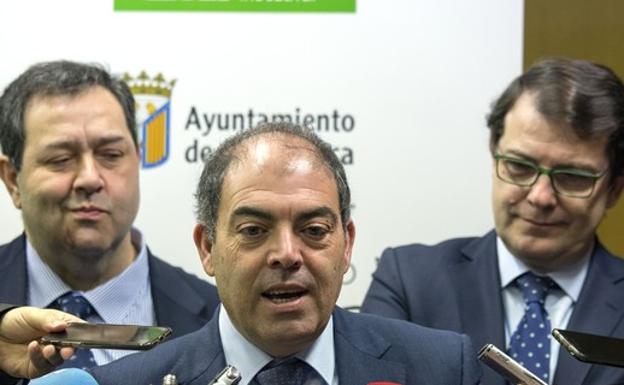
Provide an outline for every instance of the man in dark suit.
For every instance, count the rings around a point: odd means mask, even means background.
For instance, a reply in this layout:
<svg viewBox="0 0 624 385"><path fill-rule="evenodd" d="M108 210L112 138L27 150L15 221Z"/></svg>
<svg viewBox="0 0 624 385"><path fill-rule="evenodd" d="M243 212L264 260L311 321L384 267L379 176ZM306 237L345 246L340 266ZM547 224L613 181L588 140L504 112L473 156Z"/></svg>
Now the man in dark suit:
<svg viewBox="0 0 624 385"><path fill-rule="evenodd" d="M89 371L101 385L126 383L141 384L161 383L164 375L174 374L181 385L205 385L227 364L236 366L242 375L242 384L264 385L280 383L361 385L370 384L477 384L480 376L479 367L467 337L445 331L436 331L408 323L375 316L350 313L335 306L351 257L355 228L350 215L350 194L344 169L330 146L309 130L281 122L241 132L224 142L212 155L205 165L197 190L198 224L194 230L194 238L206 274L215 277L222 304L211 321L199 331L163 344L148 352L133 355Z"/></svg>
<svg viewBox="0 0 624 385"><path fill-rule="evenodd" d="M452 239L433 246L411 245L384 250L361 311L410 321L427 326L467 333L478 347L490 342L504 349L547 382L558 384L579 385L624 383L624 371L577 362L549 337L551 328L565 328L598 334L624 337L624 296L624 262L610 254L596 238L595 231L608 209L616 203L622 191L624 151L624 86L610 69L590 62L560 59L540 62L512 82L496 102L488 119L491 136L494 230L480 238ZM492 371L486 369L483 380L484 385L504 384L504 380Z"/></svg>
<svg viewBox="0 0 624 385"><path fill-rule="evenodd" d="M88 321L95 322L168 325L173 328L174 337L194 331L204 325L219 304L215 287L160 260L149 251L140 231L132 227L139 205L139 150L134 117L134 99L127 85L97 66L64 61L33 65L9 85L0 98L0 175L16 208L21 210L25 232L10 243L0 246L0 302L54 308L71 311ZM106 363L128 352L96 350L85 356L90 365Z"/></svg>
<svg viewBox="0 0 624 385"><path fill-rule="evenodd" d="M173 329L171 338L175 338L192 332L202 327L211 317L219 302L218 295L215 287L204 280L185 272L181 268L170 265L152 254L147 247L147 257L152 300L155 318L154 324L168 326ZM25 252L26 236L22 235L5 245L0 245L0 274L3 278L0 282L0 302L14 304L27 305L28 279Z"/></svg>

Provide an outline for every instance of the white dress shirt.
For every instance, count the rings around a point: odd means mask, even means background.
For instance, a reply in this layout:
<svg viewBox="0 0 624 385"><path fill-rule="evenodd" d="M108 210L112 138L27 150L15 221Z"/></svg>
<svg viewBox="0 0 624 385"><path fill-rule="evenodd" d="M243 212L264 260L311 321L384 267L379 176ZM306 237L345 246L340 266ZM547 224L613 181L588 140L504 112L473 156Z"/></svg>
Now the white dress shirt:
<svg viewBox="0 0 624 385"><path fill-rule="evenodd" d="M132 243L139 252L136 259L125 270L115 277L101 285L89 291L77 291L89 301L98 314L85 320L94 323L154 325L155 319L149 275L149 269L146 245L140 232L132 228ZM57 298L67 292L72 290L41 258L31 244L27 240L26 249L28 280L28 296L27 303L32 306L41 307L47 307ZM91 349L97 365L103 365L124 356L136 352L129 350L115 350Z"/></svg>
<svg viewBox="0 0 624 385"><path fill-rule="evenodd" d="M560 289L552 290L546 295L544 306L550 318L551 328L565 329L568 323L575 304L578 299L586 277L590 258L592 253L589 253L577 263L562 270L546 274L558 284ZM501 286L505 316L505 323L506 349L508 349L511 337L525 313L525 305L522 293L513 283L516 278L530 270L528 266L512 255L501 239L497 236L497 249L499 269L501 276ZM554 376L560 346L555 340L551 338L550 371L550 384Z"/></svg>
<svg viewBox="0 0 624 385"><path fill-rule="evenodd" d="M224 307L220 304L219 319L219 330L226 363L234 366L241 372L241 380L238 385L248 385L253 378L273 357L261 350L237 331ZM310 348L294 355L305 362L317 371L327 384L338 385L338 380L335 366L333 315L322 333Z"/></svg>

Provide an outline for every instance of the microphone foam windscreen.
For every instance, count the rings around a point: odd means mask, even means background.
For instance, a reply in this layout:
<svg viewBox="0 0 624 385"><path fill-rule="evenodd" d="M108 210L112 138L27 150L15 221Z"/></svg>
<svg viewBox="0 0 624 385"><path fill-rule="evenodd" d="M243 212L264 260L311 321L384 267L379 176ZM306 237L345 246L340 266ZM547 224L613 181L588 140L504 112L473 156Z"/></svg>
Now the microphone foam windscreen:
<svg viewBox="0 0 624 385"><path fill-rule="evenodd" d="M84 370L75 368L70 368L68 369L63 369L52 372L46 375L30 381L29 385L98 385L98 382L89 373Z"/></svg>

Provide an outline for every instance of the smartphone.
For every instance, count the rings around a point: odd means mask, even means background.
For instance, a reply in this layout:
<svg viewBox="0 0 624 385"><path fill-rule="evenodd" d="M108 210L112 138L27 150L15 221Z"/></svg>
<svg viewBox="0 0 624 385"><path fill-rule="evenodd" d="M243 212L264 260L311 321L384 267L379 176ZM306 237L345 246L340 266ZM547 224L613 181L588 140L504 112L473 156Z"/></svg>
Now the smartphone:
<svg viewBox="0 0 624 385"><path fill-rule="evenodd" d="M136 350L146 350L152 348L171 334L171 329L167 327L130 325L100 324L69 322L64 332L56 333L52 333L42 337L39 341L44 344L51 344L57 346L68 346L78 348L98 348L113 349Z"/></svg>
<svg viewBox="0 0 624 385"><path fill-rule="evenodd" d="M555 339L574 357L581 361L598 364L620 367L624 367L624 339L584 333L567 330L553 329L552 334Z"/></svg>
<svg viewBox="0 0 624 385"><path fill-rule="evenodd" d="M513 384L516 385L548 385L538 377L500 350L495 346L491 344L487 344L478 352L478 358L487 365Z"/></svg>

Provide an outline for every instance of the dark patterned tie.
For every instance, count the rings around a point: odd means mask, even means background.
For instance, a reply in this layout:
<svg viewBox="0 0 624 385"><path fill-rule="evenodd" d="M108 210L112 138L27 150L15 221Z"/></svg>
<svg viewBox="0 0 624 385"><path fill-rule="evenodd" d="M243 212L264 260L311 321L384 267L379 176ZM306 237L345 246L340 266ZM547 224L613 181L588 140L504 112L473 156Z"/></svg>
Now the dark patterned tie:
<svg viewBox="0 0 624 385"><path fill-rule="evenodd" d="M528 272L519 277L515 281L516 285L522 292L525 303L525 313L511 339L508 354L548 384L549 379L550 347L550 339L551 325L549 317L544 307L544 301L549 291L559 286L549 277L540 277Z"/></svg>
<svg viewBox="0 0 624 385"><path fill-rule="evenodd" d="M315 370L303 361L297 358L290 358L282 360L274 360L268 363L264 368L259 371L249 385L326 385L325 382Z"/></svg>
<svg viewBox="0 0 624 385"><path fill-rule="evenodd" d="M49 308L56 309L75 315L84 320L93 315L96 315L97 313L88 300L78 293L74 292L69 292L59 297L48 306ZM92 352L87 349L76 349L75 353L71 358L67 360L60 366L57 368L79 368L83 369L95 366L96 364Z"/></svg>

